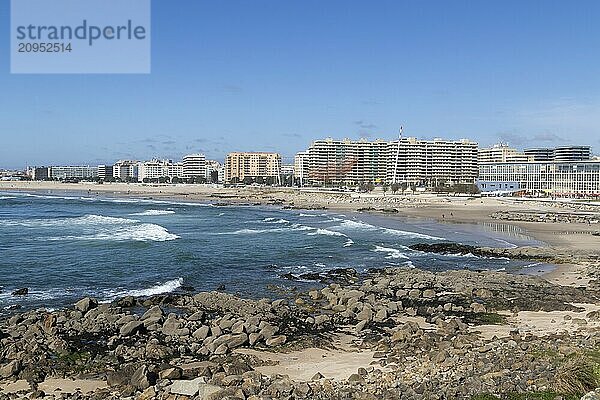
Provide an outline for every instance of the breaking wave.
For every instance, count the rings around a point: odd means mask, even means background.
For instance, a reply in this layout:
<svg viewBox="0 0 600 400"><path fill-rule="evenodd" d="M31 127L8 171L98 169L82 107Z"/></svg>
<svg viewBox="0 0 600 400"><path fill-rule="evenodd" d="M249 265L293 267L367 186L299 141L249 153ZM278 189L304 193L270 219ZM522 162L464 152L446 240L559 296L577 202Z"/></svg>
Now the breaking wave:
<svg viewBox="0 0 600 400"><path fill-rule="evenodd" d="M268 218L263 219L262 223L263 222L265 222L275 224L282 224L289 223L289 221L284 219L268 217Z"/></svg>
<svg viewBox="0 0 600 400"><path fill-rule="evenodd" d="M311 236L318 235L337 236L343 237L347 237L346 235L340 232L330 230L326 229L319 228L314 232L313 232L306 234Z"/></svg>
<svg viewBox="0 0 600 400"><path fill-rule="evenodd" d="M90 214L80 217L67 218L45 219L7 220L0 220L0 226L12 226L35 227L51 227L80 226L91 225L95 226L100 225L113 225L134 224L140 222L136 220L116 217L103 216Z"/></svg>
<svg viewBox="0 0 600 400"><path fill-rule="evenodd" d="M175 240L179 238L179 236L171 233L165 228L159 225L146 223L145 224L126 226L128 227L120 227L113 230L108 230L94 234L74 235L48 238L47 240L52 240L56 241L65 240L91 240L117 241L161 242Z"/></svg>
<svg viewBox="0 0 600 400"><path fill-rule="evenodd" d="M404 259L408 260L410 258L400 251L400 250L392 248L388 248L380 246L376 246L372 251L377 252L383 252L389 254L385 257L388 259Z"/></svg>
<svg viewBox="0 0 600 400"><path fill-rule="evenodd" d="M175 214L175 211L171 210L159 210L152 209L141 212L131 214L129 215L138 216L159 216L166 215Z"/></svg>
<svg viewBox="0 0 600 400"><path fill-rule="evenodd" d="M370 224L359 221L349 220L345 220L338 226L333 228L338 229L343 229L365 231L377 231L382 232L388 234L400 236L408 238L422 239L435 240L445 240L444 238L413 232L387 228L378 227Z"/></svg>
<svg viewBox="0 0 600 400"><path fill-rule="evenodd" d="M144 289L125 290L117 292L112 291L105 295L111 300L121 297L128 296L140 297L144 297L168 293L175 291L183 285L183 278L179 278L167 281L163 283L159 283L154 286Z"/></svg>

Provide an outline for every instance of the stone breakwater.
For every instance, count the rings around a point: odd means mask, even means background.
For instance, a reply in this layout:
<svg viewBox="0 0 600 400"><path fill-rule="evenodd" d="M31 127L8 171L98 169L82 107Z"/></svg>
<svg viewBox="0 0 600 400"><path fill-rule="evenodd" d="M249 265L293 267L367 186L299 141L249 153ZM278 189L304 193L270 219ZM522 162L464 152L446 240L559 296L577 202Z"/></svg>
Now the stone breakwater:
<svg viewBox="0 0 600 400"><path fill-rule="evenodd" d="M600 311L584 312L581 303L600 304L600 292L594 289L557 286L540 278L489 272L455 271L435 273L412 269L372 270L357 283L336 283L278 300L249 300L218 292L189 295L163 295L146 298L125 297L110 304L100 304L92 298L84 298L69 309L51 312L41 309L15 315L0 321L0 399L29 398L58 399L412 399L443 399L468 398L487 393L499 394L538 392L582 395L599 385L594 371L600 361L594 357L600 348L600 332L588 327L600 321ZM265 360L239 350L249 348L264 352L286 352L314 347L331 347L339 335L351 337L352 346L344 351L373 351L373 360L365 365L357 365L354 372L345 379L333 379L325 368L309 380L293 380L288 376L258 372ZM521 311L537 312L541 311L581 313L581 318L562 318L554 322L566 331L539 336L513 329L502 334L507 319ZM80 390L45 393L41 388L51 379L99 380L106 383L85 393ZM22 385L20 391L6 389L11 382ZM479 333L491 329L495 333L490 337ZM572 371L592 372L592 378Z"/></svg>
<svg viewBox="0 0 600 400"><path fill-rule="evenodd" d="M583 213L561 212L545 212L523 211L498 211L491 214L491 217L495 219L510 221L536 222L551 223L570 223L593 224L598 224L600 221L600 213Z"/></svg>

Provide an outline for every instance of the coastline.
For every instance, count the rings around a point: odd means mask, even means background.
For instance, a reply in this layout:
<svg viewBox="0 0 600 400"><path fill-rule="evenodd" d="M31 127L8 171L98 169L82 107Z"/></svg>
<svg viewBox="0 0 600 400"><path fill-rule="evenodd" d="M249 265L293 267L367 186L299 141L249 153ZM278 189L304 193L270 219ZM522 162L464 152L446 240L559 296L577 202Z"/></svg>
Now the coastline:
<svg viewBox="0 0 600 400"><path fill-rule="evenodd" d="M460 270L437 272L397 267L372 270L358 280L342 280L318 289L281 294L279 299L252 300L221 292L171 293L138 297L126 296L105 304L91 298L80 299L74 306L58 310L35 309L0 319L0 334L5 362L0 363L0 391L10 398L86 399L219 398L258 399L262 398L303 399L355 398L359 393L371 393L376 398L455 398L478 399L487 394L530 393L554 393L559 397L574 393L581 394L594 388L586 385L571 389L557 381L574 356L600 369L600 364L591 356L600 342L600 291L591 270L597 271L600 258L594 251L594 225L553 222L504 221L489 216L497 211L539 211L539 204L490 199L423 196L352 196L346 193L257 188L233 189L187 186L102 185L73 184L12 182L0 185L0 192L28 191L36 194L144 198L158 200L275 206L284 208L325 210L338 213L362 213L392 221L399 218L425 219L453 226L476 224L495 230L507 229L540 241L540 246L504 247L462 246L463 253L554 263L557 268L540 276L497 272ZM423 244L425 251L456 253L457 244ZM543 204L543 211L551 214L557 205ZM481 370L460 366L481 365ZM391 395L404 392L409 397Z"/></svg>

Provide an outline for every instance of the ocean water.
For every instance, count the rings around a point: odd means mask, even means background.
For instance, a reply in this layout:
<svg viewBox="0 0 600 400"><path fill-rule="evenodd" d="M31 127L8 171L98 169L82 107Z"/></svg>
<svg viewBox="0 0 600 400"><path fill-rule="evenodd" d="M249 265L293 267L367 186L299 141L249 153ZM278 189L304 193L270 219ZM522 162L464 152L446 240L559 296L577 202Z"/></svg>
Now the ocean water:
<svg viewBox="0 0 600 400"><path fill-rule="evenodd" d="M273 297L272 286L304 288L318 286L315 282L290 281L280 276L287 273L299 274L351 267L359 271L386 266L406 266L435 270L458 269L488 269L521 272L538 265L499 258L481 258L470 255L439 255L412 251L406 247L417 242L433 243L447 241L502 247L536 243L523 233L511 231L502 226L439 224L429 220L404 219L358 214L342 214L317 211L285 210L273 207L225 206L179 201L99 197L84 194L0 193L0 313L17 304L25 308L41 307L54 308L68 305L85 296L93 296L104 302L127 295L142 296L172 292L188 286L198 291L222 288L228 292L250 297ZM15 297L10 292L23 287L29 288L29 296Z"/></svg>

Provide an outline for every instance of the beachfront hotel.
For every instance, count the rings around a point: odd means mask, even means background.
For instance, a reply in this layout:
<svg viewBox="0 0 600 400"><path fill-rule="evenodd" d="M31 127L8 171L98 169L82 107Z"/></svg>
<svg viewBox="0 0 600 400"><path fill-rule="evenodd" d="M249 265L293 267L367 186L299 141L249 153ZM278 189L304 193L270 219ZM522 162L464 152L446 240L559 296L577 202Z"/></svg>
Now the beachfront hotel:
<svg viewBox="0 0 600 400"><path fill-rule="evenodd" d="M251 182L278 183L280 179L282 162L280 153L260 152L234 152L227 154L225 162L225 183L230 184L240 183L244 182L249 183Z"/></svg>
<svg viewBox="0 0 600 400"><path fill-rule="evenodd" d="M600 195L600 161L591 158L591 148L587 146L563 146L555 148L541 148L525 150L526 161L505 160L500 162L480 162L479 167L479 176L477 184L482 192L520 192L530 195L571 197L586 196L596 197Z"/></svg>
<svg viewBox="0 0 600 400"><path fill-rule="evenodd" d="M440 185L463 184L473 184L477 176L477 143L465 139L456 141L439 139L429 140L421 140L414 138L408 138L392 141L377 140L369 141L364 139L356 141L328 139L314 141L306 152L298 153L296 157L297 168L302 165L301 176L303 181L313 185L333 184L337 185L341 184L352 185L364 183L393 184L393 183L432 187ZM308 163L308 168L303 167Z"/></svg>

